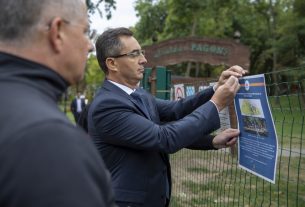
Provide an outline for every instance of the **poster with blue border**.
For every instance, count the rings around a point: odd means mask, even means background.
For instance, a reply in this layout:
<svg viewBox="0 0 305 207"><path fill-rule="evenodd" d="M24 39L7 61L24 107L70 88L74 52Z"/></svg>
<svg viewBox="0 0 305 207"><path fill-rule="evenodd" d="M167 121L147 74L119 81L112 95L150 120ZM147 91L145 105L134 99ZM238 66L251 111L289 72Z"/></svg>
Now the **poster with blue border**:
<svg viewBox="0 0 305 207"><path fill-rule="evenodd" d="M263 74L259 75L249 76L238 79L241 86L235 97L234 103L237 116L238 126L240 133L238 141L238 158L239 166L244 169L274 184L275 182L277 161L278 147L278 141L273 119L270 109L266 91L265 79Z"/></svg>

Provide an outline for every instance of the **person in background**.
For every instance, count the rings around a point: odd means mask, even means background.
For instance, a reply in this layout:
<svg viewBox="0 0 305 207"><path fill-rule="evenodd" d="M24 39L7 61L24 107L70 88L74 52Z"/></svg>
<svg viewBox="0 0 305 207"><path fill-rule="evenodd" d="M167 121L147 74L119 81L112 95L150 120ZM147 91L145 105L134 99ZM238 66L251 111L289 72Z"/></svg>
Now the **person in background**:
<svg viewBox="0 0 305 207"><path fill-rule="evenodd" d="M220 122L218 112L232 102L239 87L238 78L245 74L245 70L238 66L234 66L223 72L216 85L187 98L176 101L171 101L158 99L137 86L143 77L144 66L147 61L144 56L144 52L130 30L126 28L116 28L107 30L98 37L96 44L97 59L106 77L89 108L88 121L88 131L111 173L116 204L120 207L160 207L169 206L171 194L171 176L169 154L174 153L184 148L201 150L218 149L231 146L236 143L239 133L238 129L227 129L215 137L209 134L220 127Z"/></svg>
<svg viewBox="0 0 305 207"><path fill-rule="evenodd" d="M88 113L90 105L90 103L87 103L85 107L81 113L77 122L78 125L82 128L83 128L86 133L88 133Z"/></svg>
<svg viewBox="0 0 305 207"><path fill-rule="evenodd" d="M57 102L69 85L77 83L83 78L87 54L94 47L87 36L89 28L86 5L84 0L0 0L0 93L3 98L0 103L0 207L44 207L48 206L65 207L115 207L111 186L110 175L97 151L85 132L72 124L58 107Z"/></svg>
<svg viewBox="0 0 305 207"><path fill-rule="evenodd" d="M78 121L82 111L84 110L86 105L85 101L85 97L79 92L77 92L77 94L75 98L75 99L72 100L70 107L71 113L72 111L76 124Z"/></svg>

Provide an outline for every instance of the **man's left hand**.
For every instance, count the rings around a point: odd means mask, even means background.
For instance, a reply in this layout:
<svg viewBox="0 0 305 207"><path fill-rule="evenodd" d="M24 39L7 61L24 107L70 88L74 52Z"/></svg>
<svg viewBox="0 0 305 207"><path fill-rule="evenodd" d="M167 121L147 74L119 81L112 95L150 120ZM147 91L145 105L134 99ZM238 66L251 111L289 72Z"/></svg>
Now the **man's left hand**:
<svg viewBox="0 0 305 207"><path fill-rule="evenodd" d="M234 129L230 128L225 130L216 136L214 137L213 142L212 141L214 147L218 149L229 147L235 145L237 141L237 136L238 136L240 132L238 129Z"/></svg>

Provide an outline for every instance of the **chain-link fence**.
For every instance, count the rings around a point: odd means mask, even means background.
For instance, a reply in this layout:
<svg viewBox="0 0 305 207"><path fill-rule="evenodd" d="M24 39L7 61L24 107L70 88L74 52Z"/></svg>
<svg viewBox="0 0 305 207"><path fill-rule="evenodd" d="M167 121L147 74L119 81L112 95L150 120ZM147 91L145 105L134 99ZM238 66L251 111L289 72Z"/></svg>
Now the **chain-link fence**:
<svg viewBox="0 0 305 207"><path fill-rule="evenodd" d="M223 206L235 207L240 206L244 207L271 206L305 207L305 124L304 120L305 110L305 67L301 67L288 70L279 71L265 74L266 83L269 102L276 128L279 146L278 147L278 158L276 179L276 183L272 184L248 172L239 168L237 162L237 156L232 156L231 150L205 151L182 150L175 154L171 155L171 159L173 182L173 196L171 207ZM194 86L198 90L198 82L192 82L184 83L185 86Z"/></svg>

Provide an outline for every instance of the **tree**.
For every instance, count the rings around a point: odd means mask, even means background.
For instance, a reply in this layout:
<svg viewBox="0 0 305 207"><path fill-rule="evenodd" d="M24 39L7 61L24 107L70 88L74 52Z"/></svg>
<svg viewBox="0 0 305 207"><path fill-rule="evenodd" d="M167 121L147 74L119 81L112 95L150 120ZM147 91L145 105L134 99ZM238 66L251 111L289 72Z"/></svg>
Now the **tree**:
<svg viewBox="0 0 305 207"><path fill-rule="evenodd" d="M105 12L106 15L105 15L107 19L110 19L112 15L112 9L116 10L116 1L114 0L86 0L86 3L88 10L89 21L91 22L91 16L95 14L97 11L102 19L104 17L104 13ZM95 39L96 35L96 30L92 30L90 27L90 39L93 40ZM104 12L102 10L101 7L102 2L104 4Z"/></svg>
<svg viewBox="0 0 305 207"><path fill-rule="evenodd" d="M77 92L85 93L87 99L88 99L90 103L95 93L98 88L102 83L105 77L105 76L102 70L101 70L96 57L94 54L91 54L88 59L87 61L84 78L79 82L75 85L71 86L69 89L69 100L72 100Z"/></svg>
<svg viewBox="0 0 305 207"><path fill-rule="evenodd" d="M95 55L91 54L87 62L85 76L83 82L84 86L83 86L86 90L86 95L89 100L90 101L91 101L97 89L102 83L105 77L105 76L99 65Z"/></svg>
<svg viewBox="0 0 305 207"><path fill-rule="evenodd" d="M142 44L150 44L154 41L157 41L158 37L158 34L162 33L164 28L165 20L167 16L166 6L166 2L165 0L161 0L157 2L153 0L137 0L136 3L135 9L137 13L136 15L141 17L139 21L136 25L134 30L135 36Z"/></svg>
<svg viewBox="0 0 305 207"><path fill-rule="evenodd" d="M250 70L251 74L270 72L277 70L284 67L294 67L305 62L305 1L303 0L199 0L139 0L137 2L138 16L140 17L139 24L135 28L135 34L145 34L140 36L142 42L151 44L150 37L157 30L158 40L163 40L180 37L195 36L201 36L215 38L232 38L235 31L241 32L240 42L251 47L251 56L250 60L251 64ZM155 20L162 16L162 23ZM196 68L204 68L203 64L199 67L197 64ZM160 15L156 10L166 15ZM158 26L154 26L156 22Z"/></svg>
<svg viewBox="0 0 305 207"><path fill-rule="evenodd" d="M88 8L88 12L90 16L96 12L96 10L103 19L103 13L101 8L100 7L101 4L104 3L104 11L106 14L106 18L109 19L111 18L111 11L112 9L116 9L116 1L114 0L86 0L86 4Z"/></svg>

